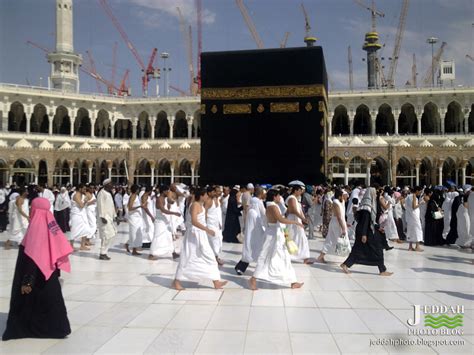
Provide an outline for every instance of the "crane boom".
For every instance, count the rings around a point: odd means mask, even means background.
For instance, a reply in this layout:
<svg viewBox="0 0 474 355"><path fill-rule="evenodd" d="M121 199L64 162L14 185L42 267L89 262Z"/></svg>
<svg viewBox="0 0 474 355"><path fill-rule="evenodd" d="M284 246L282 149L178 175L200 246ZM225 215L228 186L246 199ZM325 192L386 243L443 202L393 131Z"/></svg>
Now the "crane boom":
<svg viewBox="0 0 474 355"><path fill-rule="evenodd" d="M409 4L409 0L403 0L402 8L396 35L395 40L395 44L389 69L387 80L387 85L392 88L395 88L394 77L398 62L399 55L403 36L407 17Z"/></svg>
<svg viewBox="0 0 474 355"><path fill-rule="evenodd" d="M115 42L114 43L112 54L112 69L111 82L115 87L115 81L117 65L117 48L118 44L119 43Z"/></svg>
<svg viewBox="0 0 474 355"><path fill-rule="evenodd" d="M132 53L140 67L144 72L146 69L145 65L133 43L131 42L121 24L115 16L106 0L98 0L104 10L118 31L124 41L126 45Z"/></svg>
<svg viewBox="0 0 474 355"><path fill-rule="evenodd" d="M236 2L244 19L249 30L259 49L263 49L264 47L263 41L261 39L251 18L243 2L243 0L236 0Z"/></svg>
<svg viewBox="0 0 474 355"><path fill-rule="evenodd" d="M474 61L474 59L471 55L467 54L466 53L466 58L472 60L470 61Z"/></svg>
<svg viewBox="0 0 474 355"><path fill-rule="evenodd" d="M432 63L426 72L424 77L423 84L426 86L430 85L431 82L432 84L433 76L433 68L437 68L442 55L447 44L446 42L442 42L441 46L440 47L437 51L433 58Z"/></svg>
<svg viewBox="0 0 474 355"><path fill-rule="evenodd" d="M377 10L375 6L375 0L373 0L371 1L371 5L370 7L364 3L360 0L354 0L356 3L363 7L371 12L371 18L372 32L376 32L376 16L383 17L386 15L382 12Z"/></svg>
<svg viewBox="0 0 474 355"><path fill-rule="evenodd" d="M197 52L197 79L196 79L198 87L197 91L200 91L201 87L201 64L202 42L202 0L196 0L197 30L197 47L198 45Z"/></svg>
<svg viewBox="0 0 474 355"><path fill-rule="evenodd" d="M187 56L190 78L190 92L194 91L193 90L194 72L193 64L192 41L192 33L191 26L188 26L188 29L186 29L186 24L183 16L181 11L179 7L177 7L179 18L180 29L182 33L185 45L187 52Z"/></svg>
<svg viewBox="0 0 474 355"><path fill-rule="evenodd" d="M306 10L303 3L301 3L301 7L304 15L305 21L305 30L306 36L308 36L310 35L311 27L309 22L309 18Z"/></svg>
<svg viewBox="0 0 474 355"><path fill-rule="evenodd" d="M290 32L286 32L282 41L280 44L280 48L286 48L287 43L289 35L290 35Z"/></svg>
<svg viewBox="0 0 474 355"><path fill-rule="evenodd" d="M90 51L86 49L86 53L88 57L90 68L92 73L97 73L95 62ZM101 93L103 92L99 80L96 80L96 84L98 92Z"/></svg>
<svg viewBox="0 0 474 355"><path fill-rule="evenodd" d="M416 56L414 52L413 55L412 72L412 85L415 89L417 86L417 75L416 60Z"/></svg>
<svg viewBox="0 0 474 355"><path fill-rule="evenodd" d="M350 91L353 91L353 66L352 57L351 46L348 46L348 56L349 74L349 85Z"/></svg>

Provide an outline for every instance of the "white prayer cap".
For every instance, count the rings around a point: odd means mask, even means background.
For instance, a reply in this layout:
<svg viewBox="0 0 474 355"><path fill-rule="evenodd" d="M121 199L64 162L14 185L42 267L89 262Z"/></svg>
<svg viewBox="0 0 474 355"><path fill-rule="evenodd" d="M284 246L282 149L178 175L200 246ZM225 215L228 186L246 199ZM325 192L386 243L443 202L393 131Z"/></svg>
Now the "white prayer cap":
<svg viewBox="0 0 474 355"><path fill-rule="evenodd" d="M240 189L240 185L234 185L232 189L239 191Z"/></svg>
<svg viewBox="0 0 474 355"><path fill-rule="evenodd" d="M472 185L468 184L467 184L463 186L463 190L466 191L470 191L472 187Z"/></svg>
<svg viewBox="0 0 474 355"><path fill-rule="evenodd" d="M104 180L102 184L104 186L112 183L112 179L108 178Z"/></svg>
<svg viewBox="0 0 474 355"><path fill-rule="evenodd" d="M304 187L305 189L305 184L302 182L298 180L294 180L292 181L287 185L291 186L295 186L293 185Z"/></svg>
<svg viewBox="0 0 474 355"><path fill-rule="evenodd" d="M247 189L254 189L254 185L252 183L248 183L247 185Z"/></svg>

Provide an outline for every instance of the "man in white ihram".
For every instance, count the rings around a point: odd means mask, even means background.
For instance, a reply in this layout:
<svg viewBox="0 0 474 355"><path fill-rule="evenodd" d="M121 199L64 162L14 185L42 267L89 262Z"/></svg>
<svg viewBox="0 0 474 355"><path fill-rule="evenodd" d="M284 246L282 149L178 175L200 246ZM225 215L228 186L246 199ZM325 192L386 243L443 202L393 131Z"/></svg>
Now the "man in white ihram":
<svg viewBox="0 0 474 355"><path fill-rule="evenodd" d="M108 250L112 243L113 238L117 235L117 228L114 222L117 216L113 198L111 193L112 189L112 182L110 178L103 181L103 187L99 192L97 199L97 218L99 235L101 242L99 260L110 260L110 258L107 254Z"/></svg>

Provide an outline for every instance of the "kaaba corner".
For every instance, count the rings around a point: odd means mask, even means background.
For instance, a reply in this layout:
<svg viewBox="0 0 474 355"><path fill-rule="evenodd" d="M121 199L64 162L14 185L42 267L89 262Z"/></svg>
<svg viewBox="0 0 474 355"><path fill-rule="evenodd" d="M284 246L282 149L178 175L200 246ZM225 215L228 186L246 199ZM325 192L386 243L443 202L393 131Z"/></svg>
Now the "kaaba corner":
<svg viewBox="0 0 474 355"><path fill-rule="evenodd" d="M327 118L327 75L322 47L303 47L301 48L288 48L202 53L201 68L202 83L201 92L201 184L241 184L246 182L267 183L287 183L294 179L299 179L308 184L319 184L324 182L327 174L328 137Z"/></svg>

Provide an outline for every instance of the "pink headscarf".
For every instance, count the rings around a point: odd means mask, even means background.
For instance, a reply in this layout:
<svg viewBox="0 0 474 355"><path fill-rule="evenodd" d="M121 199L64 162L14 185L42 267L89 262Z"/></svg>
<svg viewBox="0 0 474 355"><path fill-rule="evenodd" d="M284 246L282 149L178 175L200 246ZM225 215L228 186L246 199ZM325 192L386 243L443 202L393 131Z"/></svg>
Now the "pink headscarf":
<svg viewBox="0 0 474 355"><path fill-rule="evenodd" d="M36 264L43 274L47 281L57 268L70 272L71 268L68 256L73 252L73 249L65 236L59 227L53 215L50 211L50 202L45 198L38 197L34 199L31 205L30 220L29 226L22 242L24 247L24 251Z"/></svg>

